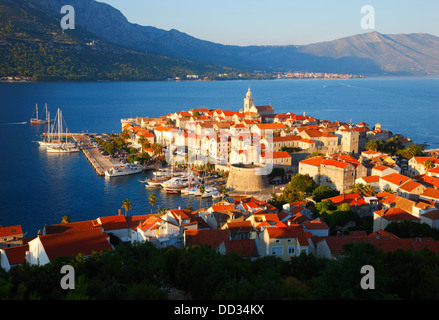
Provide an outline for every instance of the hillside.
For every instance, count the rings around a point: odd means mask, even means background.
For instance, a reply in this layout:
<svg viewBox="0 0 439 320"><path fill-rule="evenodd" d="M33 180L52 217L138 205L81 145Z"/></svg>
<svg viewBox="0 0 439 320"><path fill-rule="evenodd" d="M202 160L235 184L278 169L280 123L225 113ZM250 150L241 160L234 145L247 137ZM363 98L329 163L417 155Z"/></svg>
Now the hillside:
<svg viewBox="0 0 439 320"><path fill-rule="evenodd" d="M211 77L218 73L238 74L238 71L208 63L201 63L192 59L172 57L129 49L117 44L107 42L77 25L74 30L62 30L59 24L61 15L45 11L26 0L0 0L0 77L13 76L28 77L34 80L160 80L177 77L184 77L188 74L197 74Z"/></svg>
<svg viewBox="0 0 439 320"><path fill-rule="evenodd" d="M125 18L121 12L107 4L101 3L91 0L26 0L32 2L48 11L58 12L60 7L65 4L70 4L74 6L77 13L77 23L90 32L108 41L140 51L193 59L206 62L241 68L247 68L272 71L293 71L345 73L371 75L439 75L439 38L435 36L426 34L408 34L386 35L375 32L364 33L330 41L300 46L295 45L285 46L231 46L198 39L177 30L171 30L167 31L150 26L142 26L131 23Z"/></svg>

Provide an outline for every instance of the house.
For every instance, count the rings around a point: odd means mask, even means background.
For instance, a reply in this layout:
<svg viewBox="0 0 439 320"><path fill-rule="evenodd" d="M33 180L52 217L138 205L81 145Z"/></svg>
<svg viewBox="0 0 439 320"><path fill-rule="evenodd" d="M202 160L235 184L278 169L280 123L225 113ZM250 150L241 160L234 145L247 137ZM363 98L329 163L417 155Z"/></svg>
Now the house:
<svg viewBox="0 0 439 320"><path fill-rule="evenodd" d="M4 248L12 246L22 245L23 244L22 240L23 236L23 233L21 225L15 225L13 226L0 226L0 248Z"/></svg>
<svg viewBox="0 0 439 320"><path fill-rule="evenodd" d="M416 156L411 158L408 162L408 175L411 177L426 174L429 169L439 167L439 159L432 157L416 157ZM426 166L426 162L427 160L430 162L431 166L430 168Z"/></svg>
<svg viewBox="0 0 439 320"><path fill-rule="evenodd" d="M217 250L219 250L220 245L225 241L230 240L229 230L225 229L226 230L220 229L214 230L184 230L184 247L198 246L203 245L209 246Z"/></svg>
<svg viewBox="0 0 439 320"><path fill-rule="evenodd" d="M410 180L411 180L409 177L402 175L398 173L394 173L380 177L379 184L380 190L383 191L389 187L392 191L397 192L399 187Z"/></svg>
<svg viewBox="0 0 439 320"><path fill-rule="evenodd" d="M327 185L334 189L338 190L341 193L349 193L352 189L354 185L355 177L355 167L350 163L330 159L326 159L321 163L320 168L320 174L319 185Z"/></svg>
<svg viewBox="0 0 439 320"><path fill-rule="evenodd" d="M393 252L399 249L405 250L418 251L428 248L432 252L439 252L439 241L434 241L428 238L427 239L415 238L401 239L383 230L378 230L372 234L365 236L330 236L317 239L316 248L316 256L323 258L336 259L342 257L344 246L351 243L368 243L374 246L379 250L385 252Z"/></svg>
<svg viewBox="0 0 439 320"><path fill-rule="evenodd" d="M253 226L251 221L247 220L243 220L241 221L231 221L222 226L221 229L225 230L229 230L230 238L232 240L239 240L250 239L253 231L255 230Z"/></svg>
<svg viewBox="0 0 439 320"><path fill-rule="evenodd" d="M246 239L244 240L226 240L219 245L218 250L221 254L235 254L241 257L253 260L260 257L259 247L258 246L258 242L254 239Z"/></svg>
<svg viewBox="0 0 439 320"><path fill-rule="evenodd" d="M288 261L293 257L298 256L302 253L307 254L309 253L310 242L309 239L310 235L306 233L302 227L298 225L291 225L293 226L281 227L273 227L265 228L263 232L259 234L258 240L261 256L275 256Z"/></svg>
<svg viewBox="0 0 439 320"><path fill-rule="evenodd" d="M418 199L420 194L421 194L425 191L426 187L420 183L412 180L410 180L405 183L401 185L398 189L397 194L405 198L415 200L413 199Z"/></svg>
<svg viewBox="0 0 439 320"><path fill-rule="evenodd" d="M305 232L309 232L314 236L323 237L328 236L329 232L329 227L325 222L318 220L320 219L317 219L313 220L308 220L302 223L303 229Z"/></svg>
<svg viewBox="0 0 439 320"><path fill-rule="evenodd" d="M384 230L387 226L389 224L393 222L410 221L416 222L420 223L421 219L411 214L405 210L398 207L387 209L378 210L374 212L373 230L374 232L378 230Z"/></svg>
<svg viewBox="0 0 439 320"><path fill-rule="evenodd" d="M147 241L153 243L156 247L160 248L164 248L170 246L182 247L182 232L181 227L173 223L162 219L154 215L149 215L146 219L139 224L136 229L131 230L131 240L133 244L137 242L141 243Z"/></svg>
<svg viewBox="0 0 439 320"><path fill-rule="evenodd" d="M30 251L29 250L29 245L27 244L22 244L24 245L19 245L0 249L0 266L7 272L12 268L21 264L25 262L26 252Z"/></svg>
<svg viewBox="0 0 439 320"><path fill-rule="evenodd" d="M291 156L288 152L284 151L281 151L277 152L265 152L261 154L260 159L260 163L268 164L272 166L274 168L284 168L286 172L287 171L291 169L292 162L292 158Z"/></svg>
<svg viewBox="0 0 439 320"><path fill-rule="evenodd" d="M388 175L394 173L399 173L399 171L389 166L385 165L376 165L372 168L371 175L374 176L378 176L380 177Z"/></svg>
<svg viewBox="0 0 439 320"><path fill-rule="evenodd" d="M374 189L377 193L380 189L379 188L379 176L365 176L358 178L355 180L355 184L361 184L368 185L374 188Z"/></svg>
<svg viewBox="0 0 439 320"><path fill-rule="evenodd" d="M438 204L439 204L439 189L430 188L426 188L423 193L419 195L420 200L421 199L424 199L434 201Z"/></svg>
<svg viewBox="0 0 439 320"><path fill-rule="evenodd" d="M26 254L26 262L32 265L44 265L59 257L69 257L80 254L87 256L91 255L93 252L112 251L114 247L109 243L109 235L99 229L88 230L75 232L69 232L47 235L40 236L28 242L29 250Z"/></svg>

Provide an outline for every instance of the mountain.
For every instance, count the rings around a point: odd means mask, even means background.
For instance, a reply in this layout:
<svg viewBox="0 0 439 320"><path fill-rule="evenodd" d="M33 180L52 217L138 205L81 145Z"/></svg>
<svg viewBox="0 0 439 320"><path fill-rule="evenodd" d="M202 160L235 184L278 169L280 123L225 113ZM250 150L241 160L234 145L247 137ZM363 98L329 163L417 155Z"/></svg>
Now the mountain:
<svg viewBox="0 0 439 320"><path fill-rule="evenodd" d="M65 4L70 4L75 8L77 23L90 32L108 41L137 50L177 57L184 57L200 61L240 68L248 68L272 71L298 71L348 73L370 75L439 75L439 37L427 34L408 34L386 35L375 32L364 33L331 41L299 46L295 45L285 46L231 46L198 39L177 30L171 30L167 31L150 26L142 26L131 23L125 18L121 12L107 4L101 3L91 0L28 0L47 10L58 13L61 6Z"/></svg>
<svg viewBox="0 0 439 320"><path fill-rule="evenodd" d="M0 0L0 74L9 74L14 70L20 70L21 74L26 73L25 67L30 64L34 74L39 74L37 78L98 79L131 79L135 80L158 79L197 74L213 79L220 73L227 73L236 76L243 73L250 77L249 73L261 71L270 73L291 71L357 74L369 76L396 75L439 75L439 37L427 34L407 34L385 35L374 31L334 40L306 45L270 46L234 46L221 44L199 39L174 29L168 31L153 27L130 23L120 11L107 4L91 0ZM62 17L60 10L63 5L74 6L76 29L63 32L59 25ZM67 66L64 55L73 67ZM85 44L95 41L96 45L90 46Z"/></svg>
<svg viewBox="0 0 439 320"><path fill-rule="evenodd" d="M25 0L0 0L0 77L6 77L10 76L30 78L34 80L160 80L177 77L184 77L188 74L196 74L212 78L219 73L237 74L242 71L207 63L202 63L193 59L169 56L126 47L115 42L109 42L77 24L74 30L64 30L59 26L62 15L59 8L55 11L42 7L40 2ZM112 17L111 23L117 23ZM131 38L128 33L125 38Z"/></svg>

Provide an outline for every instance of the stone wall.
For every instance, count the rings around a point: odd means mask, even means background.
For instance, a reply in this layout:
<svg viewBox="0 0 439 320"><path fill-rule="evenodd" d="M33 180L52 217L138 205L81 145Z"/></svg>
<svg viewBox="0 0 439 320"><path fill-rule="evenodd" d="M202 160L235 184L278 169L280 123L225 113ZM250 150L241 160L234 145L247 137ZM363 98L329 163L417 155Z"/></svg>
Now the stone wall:
<svg viewBox="0 0 439 320"><path fill-rule="evenodd" d="M227 188L231 187L236 191L243 191L256 192L265 189L269 184L267 175L262 175L256 174L265 168L263 166L236 164L235 165L231 165L227 182Z"/></svg>

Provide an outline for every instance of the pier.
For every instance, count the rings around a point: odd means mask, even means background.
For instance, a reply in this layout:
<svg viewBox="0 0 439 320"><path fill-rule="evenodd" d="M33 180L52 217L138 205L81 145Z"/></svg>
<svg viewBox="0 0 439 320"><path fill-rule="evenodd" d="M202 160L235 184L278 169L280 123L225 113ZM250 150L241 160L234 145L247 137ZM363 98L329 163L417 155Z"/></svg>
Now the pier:
<svg viewBox="0 0 439 320"><path fill-rule="evenodd" d="M92 145L91 138L86 134L71 134L72 138L78 145L80 149L92 165L96 171L99 176L105 176L105 171L110 169L113 165L109 158L101 154L99 150Z"/></svg>

